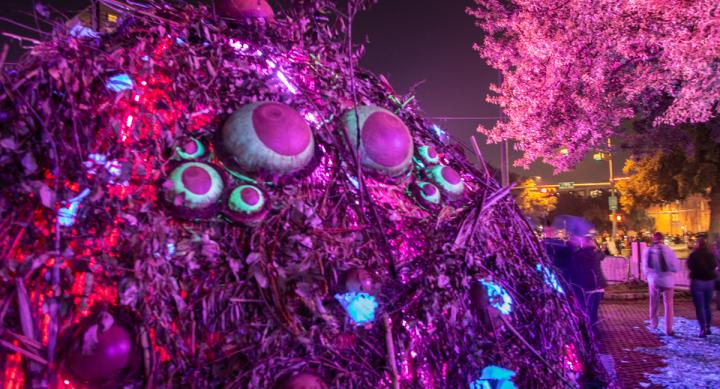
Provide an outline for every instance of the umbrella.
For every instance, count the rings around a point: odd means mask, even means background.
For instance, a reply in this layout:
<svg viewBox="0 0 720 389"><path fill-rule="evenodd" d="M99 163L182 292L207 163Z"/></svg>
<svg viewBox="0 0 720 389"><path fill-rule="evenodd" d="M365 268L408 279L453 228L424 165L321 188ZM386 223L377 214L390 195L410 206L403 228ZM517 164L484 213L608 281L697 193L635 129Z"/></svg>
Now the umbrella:
<svg viewBox="0 0 720 389"><path fill-rule="evenodd" d="M564 230L568 236L587 236L595 234L596 232L594 225L586 219L581 217L569 215L558 215L553 222L552 227L557 230Z"/></svg>

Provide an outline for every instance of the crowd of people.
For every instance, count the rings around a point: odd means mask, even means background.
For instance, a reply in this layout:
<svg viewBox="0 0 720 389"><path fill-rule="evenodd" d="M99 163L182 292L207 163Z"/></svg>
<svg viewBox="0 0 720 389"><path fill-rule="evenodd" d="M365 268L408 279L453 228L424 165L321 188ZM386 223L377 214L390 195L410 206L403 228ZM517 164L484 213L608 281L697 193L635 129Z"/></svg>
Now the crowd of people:
<svg viewBox="0 0 720 389"><path fill-rule="evenodd" d="M544 245L548 254L553 261L566 285L573 295L578 309L587 316L594 333L599 334L597 329L599 305L603 297L607 282L602 272L601 263L607 253L596 241L596 232L592 224L582 218L571 216L563 216L545 229ZM664 308L664 331L668 336L673 336L674 298L676 274L681 268L681 263L673 250L664 243L663 233L655 232L652 236L651 245L641 253L641 269L647 278L649 297L649 313L650 325L654 328L659 327L658 315L661 298ZM713 294L716 293L717 310L720 310L720 275L718 260L720 256L720 236L712 246L704 237L698 237L693 250L687 259L690 281L690 290L697 317L700 338L710 334L711 324Z"/></svg>

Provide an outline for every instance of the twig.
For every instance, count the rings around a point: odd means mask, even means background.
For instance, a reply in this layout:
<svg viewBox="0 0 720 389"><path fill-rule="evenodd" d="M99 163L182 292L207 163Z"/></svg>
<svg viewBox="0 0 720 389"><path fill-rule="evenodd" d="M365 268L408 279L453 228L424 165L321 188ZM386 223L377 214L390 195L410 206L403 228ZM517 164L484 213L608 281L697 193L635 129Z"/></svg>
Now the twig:
<svg viewBox="0 0 720 389"><path fill-rule="evenodd" d="M35 33L42 35L48 35L47 32L41 30L36 28L34 28L18 22L12 19L4 17L0 17L0 21L2 21L24 29L26 29Z"/></svg>
<svg viewBox="0 0 720 389"><path fill-rule="evenodd" d="M39 363L43 365L48 365L48 361L37 355L26 350L16 346L11 343L4 340L0 340L0 345L12 351L17 352L34 361Z"/></svg>
<svg viewBox="0 0 720 389"><path fill-rule="evenodd" d="M7 32L2 32L2 35L10 38L19 40L20 41L27 41L33 43L37 45L42 43L41 41L31 38L20 35Z"/></svg>
<svg viewBox="0 0 720 389"><path fill-rule="evenodd" d="M388 364L391 370L394 389L400 389L399 377L396 360L394 343L392 331L392 324L389 317L387 313L383 313L383 321L386 328L386 333L385 337L388 357Z"/></svg>
<svg viewBox="0 0 720 389"><path fill-rule="evenodd" d="M576 385L572 382L561 373L556 370L554 366L547 361L517 330L503 315L499 315L503 322L511 331L525 346L528 349L544 364L548 367L548 369L558 376L558 377L570 387L574 387Z"/></svg>
<svg viewBox="0 0 720 389"><path fill-rule="evenodd" d="M9 50L9 46L8 44L4 44L2 49L2 53L0 55L0 72L4 68L5 62L6 61Z"/></svg>
<svg viewBox="0 0 720 389"><path fill-rule="evenodd" d="M473 148L474 151L478 159L479 163L483 168L484 169L485 177L487 178L491 177L481 151L477 142L477 140L475 136L474 135L470 137Z"/></svg>

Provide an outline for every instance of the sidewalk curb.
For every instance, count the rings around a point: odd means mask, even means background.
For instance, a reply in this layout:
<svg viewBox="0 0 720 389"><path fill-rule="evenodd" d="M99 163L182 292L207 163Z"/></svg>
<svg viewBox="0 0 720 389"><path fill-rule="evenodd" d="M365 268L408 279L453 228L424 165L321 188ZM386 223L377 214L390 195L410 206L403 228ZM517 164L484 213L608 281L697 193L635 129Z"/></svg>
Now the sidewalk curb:
<svg viewBox="0 0 720 389"><path fill-rule="evenodd" d="M605 294L604 299L611 300L635 300L648 299L649 294L646 292L636 292L634 293L621 293Z"/></svg>
<svg viewBox="0 0 720 389"><path fill-rule="evenodd" d="M603 297L603 299L616 301L621 300L645 300L649 298L649 292L627 292L625 293L606 293ZM681 291L675 290L675 298L681 298L679 299L687 298L691 298L690 294L686 291Z"/></svg>

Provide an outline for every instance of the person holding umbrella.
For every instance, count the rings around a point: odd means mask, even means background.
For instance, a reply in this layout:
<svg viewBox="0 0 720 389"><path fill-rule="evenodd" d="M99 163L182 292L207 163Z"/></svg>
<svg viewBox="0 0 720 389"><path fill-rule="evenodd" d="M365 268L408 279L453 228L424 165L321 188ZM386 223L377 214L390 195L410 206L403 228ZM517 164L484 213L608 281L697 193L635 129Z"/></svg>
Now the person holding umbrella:
<svg viewBox="0 0 720 389"><path fill-rule="evenodd" d="M564 230L567 237L570 249L568 255L556 264L560 269L561 273L573 294L579 306L587 316L595 335L599 334L597 329L599 305L604 293L607 282L602 272L601 265L604 255L598 249L594 240L596 233L594 225L585 219L577 216L561 215L556 218L553 224L553 228Z"/></svg>

